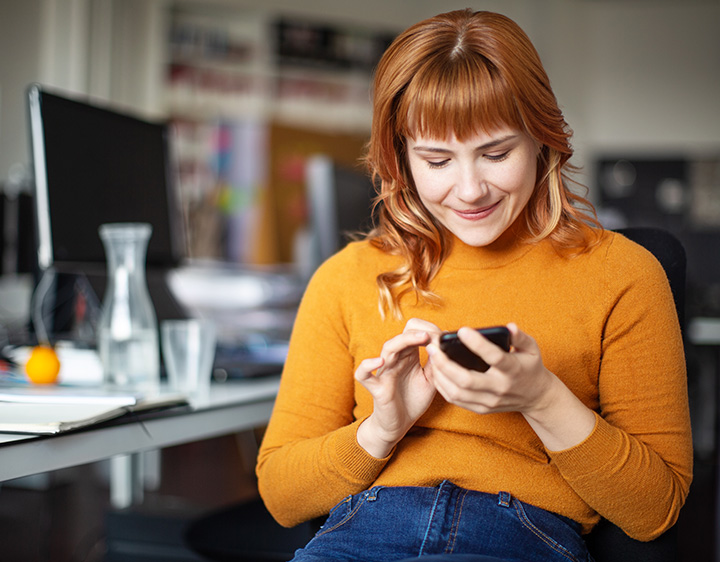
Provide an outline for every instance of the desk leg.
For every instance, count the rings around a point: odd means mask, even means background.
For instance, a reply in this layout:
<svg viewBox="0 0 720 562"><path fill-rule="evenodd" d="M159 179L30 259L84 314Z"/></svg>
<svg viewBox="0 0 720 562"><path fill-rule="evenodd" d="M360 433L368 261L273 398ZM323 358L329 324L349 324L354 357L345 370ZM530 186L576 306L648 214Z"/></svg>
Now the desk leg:
<svg viewBox="0 0 720 562"><path fill-rule="evenodd" d="M142 453L133 453L135 454L121 455L110 458L110 497L111 505L117 509L123 509L129 507L134 504L142 502L144 492L143 487L143 478Z"/></svg>

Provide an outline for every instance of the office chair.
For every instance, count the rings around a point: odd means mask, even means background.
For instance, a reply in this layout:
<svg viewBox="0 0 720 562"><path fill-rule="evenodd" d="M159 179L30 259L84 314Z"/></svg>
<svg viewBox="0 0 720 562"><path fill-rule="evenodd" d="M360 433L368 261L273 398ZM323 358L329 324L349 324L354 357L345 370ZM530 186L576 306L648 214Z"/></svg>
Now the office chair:
<svg viewBox="0 0 720 562"><path fill-rule="evenodd" d="M619 528L608 521L603 519L585 539L595 562L676 562L679 558L676 525L652 541L642 542L630 538ZM681 328L684 333L685 309L686 257L685 250L680 241L672 234L662 229L647 227L630 227L616 231L633 241L643 246L655 256L664 269L672 291Z"/></svg>
<svg viewBox="0 0 720 562"><path fill-rule="evenodd" d="M246 504L233 506L192 523L186 534L187 544L196 552L214 561L254 562L289 560L297 548L301 548L311 539L318 527L316 522L310 522L291 529L286 529L277 524L265 509L261 501L257 500ZM676 525L652 541L642 542L631 538L618 527L603 519L585 539L595 562L678 562L677 530ZM683 246L675 236L665 230L646 227L634 227L618 230L623 235L648 249L658 260L665 270L673 294L681 328L684 324L684 308L686 265L686 255Z"/></svg>
<svg viewBox="0 0 720 562"><path fill-rule="evenodd" d="M190 523L185 532L185 543L189 549L210 561L225 562L286 562L292 558L296 550L305 546L319 529L320 521L307 522L291 528L284 528L275 521L265 507L260 498L246 502L228 506Z"/></svg>

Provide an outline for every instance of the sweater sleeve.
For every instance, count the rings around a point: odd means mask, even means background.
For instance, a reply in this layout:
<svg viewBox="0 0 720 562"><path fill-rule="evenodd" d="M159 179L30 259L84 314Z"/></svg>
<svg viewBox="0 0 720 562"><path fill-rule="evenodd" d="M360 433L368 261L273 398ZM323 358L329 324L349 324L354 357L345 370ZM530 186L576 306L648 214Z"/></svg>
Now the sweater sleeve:
<svg viewBox="0 0 720 562"><path fill-rule="evenodd" d="M347 289L341 260L335 257L321 267L311 279L299 308L275 406L259 452L257 471L259 491L269 511L281 525L291 526L326 513L344 497L365 490L374 480L388 461L374 458L358 445L356 437L357 427L362 420L354 421L354 362L348 350L348 334L344 319L342 292Z"/></svg>
<svg viewBox="0 0 720 562"><path fill-rule="evenodd" d="M551 453L552 460L575 491L602 516L620 527L633 538L646 541L654 538L674 524L687 495L692 477L692 445L683 344L673 299L664 271L651 254L623 239L616 239L607 251L606 292L609 313L604 327L601 364L598 381L600 410L593 433L582 443L568 450Z"/></svg>

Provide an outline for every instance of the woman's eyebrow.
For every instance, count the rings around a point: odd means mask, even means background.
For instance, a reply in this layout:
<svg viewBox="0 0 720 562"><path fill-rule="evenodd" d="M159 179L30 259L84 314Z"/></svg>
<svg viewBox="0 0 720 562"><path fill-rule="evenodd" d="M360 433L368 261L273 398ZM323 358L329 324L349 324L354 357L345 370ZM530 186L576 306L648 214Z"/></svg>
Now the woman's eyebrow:
<svg viewBox="0 0 720 562"><path fill-rule="evenodd" d="M496 139L494 139L475 148L476 151L485 151L497 147L497 146L517 138L518 134L512 133ZM444 154L451 153L453 150L445 148L430 146L417 145L411 148L414 151Z"/></svg>
<svg viewBox="0 0 720 562"><path fill-rule="evenodd" d="M452 150L438 147L422 146L418 145L418 146L411 147L413 151L422 152L441 153L443 154L452 152Z"/></svg>
<svg viewBox="0 0 720 562"><path fill-rule="evenodd" d="M476 150L479 151L491 149L503 144L509 141L516 139L519 135L515 133L512 133L502 137L495 139L477 147Z"/></svg>

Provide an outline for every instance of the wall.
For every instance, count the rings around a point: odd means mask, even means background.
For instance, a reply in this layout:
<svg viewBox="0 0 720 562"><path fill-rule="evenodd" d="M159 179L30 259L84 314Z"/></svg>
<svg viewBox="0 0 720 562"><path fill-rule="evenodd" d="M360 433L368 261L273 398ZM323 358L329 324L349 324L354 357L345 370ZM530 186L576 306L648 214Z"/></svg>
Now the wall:
<svg viewBox="0 0 720 562"><path fill-rule="evenodd" d="M23 86L36 79L39 71L40 49L40 19L37 15L40 4L39 0L27 0L27 2L14 2L10 0L0 0L0 185L7 180L13 163L25 163L27 159L27 150L26 117L21 104L22 100Z"/></svg>
<svg viewBox="0 0 720 562"><path fill-rule="evenodd" d="M301 3L291 0L185 0L177 4L206 4L209 10L248 9L315 17L330 21L351 21L392 31L442 10L463 7L498 10L517 20L534 40L549 72L559 100L576 135L577 163L588 166L587 182L592 184L591 163L595 153L619 149L638 152L665 151L720 152L720 0L627 0L506 0L502 1L370 0L307 0ZM28 161L23 88L33 80L95 95L154 115L162 111L159 70L164 59L165 16L172 0L0 0L0 184L6 181L12 163Z"/></svg>
<svg viewBox="0 0 720 562"><path fill-rule="evenodd" d="M720 4L707 2L668 3L659 1L651 10L642 2L605 5L599 2L588 11L588 62L593 71L588 73L588 99L585 105L594 145L601 148L632 147L644 146L653 149L688 147L695 150L719 149L720 131Z"/></svg>
<svg viewBox="0 0 720 562"><path fill-rule="evenodd" d="M164 3L152 0L0 0L0 185L6 183L12 166L29 162L25 90L30 83L37 82L69 92L89 95L100 100L109 100L120 107L130 107L146 114L159 114L161 76L158 71L162 60Z"/></svg>

